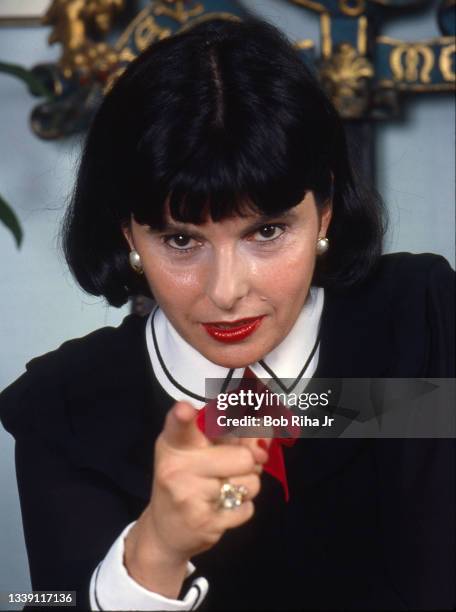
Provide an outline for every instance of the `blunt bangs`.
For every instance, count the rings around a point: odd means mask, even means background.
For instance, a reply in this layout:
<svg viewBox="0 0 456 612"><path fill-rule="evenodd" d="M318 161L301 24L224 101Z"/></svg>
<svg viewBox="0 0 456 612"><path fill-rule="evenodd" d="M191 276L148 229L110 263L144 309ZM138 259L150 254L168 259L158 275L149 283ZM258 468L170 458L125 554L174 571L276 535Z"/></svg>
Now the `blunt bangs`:
<svg viewBox="0 0 456 612"><path fill-rule="evenodd" d="M277 145L279 138L275 135L270 136L270 141L261 143L264 153L258 156L259 144L255 134L229 142L225 135L220 133L217 139L201 139L193 144L186 142L185 159L180 163L169 159L170 177L167 181L157 181L150 169L155 167L153 161L157 153L153 144L142 145L143 161L136 166L143 169L137 179L137 184L142 186L132 205L131 212L137 222L159 229L164 225L165 216L168 212L173 219L186 223L201 224L209 218L215 222L231 217L255 213L271 215L279 214L299 204L309 190L328 191L331 183L330 171L326 170L326 176L315 177L311 164L306 164L300 153L296 154L294 173L291 161L286 165ZM288 134L284 131L280 136L282 144L287 144ZM179 148L184 149L184 142Z"/></svg>
<svg viewBox="0 0 456 612"><path fill-rule="evenodd" d="M128 247L121 229L131 218L160 230L168 214L177 221L200 224L210 218L216 222L233 216L257 213L275 216L299 204L308 191L313 191L318 206L333 202L333 220L328 235L332 245L323 265L317 265L316 284L349 285L364 278L380 252L381 226L380 202L359 189L352 176L342 123L315 79L286 38L272 26L252 17L243 21L218 19L204 22L154 44L129 65L100 106L89 132L72 203L68 210L63 231L63 243L68 264L82 287L90 293L105 296L111 305L120 305L136 293L150 294L144 279L135 275L128 263Z"/></svg>

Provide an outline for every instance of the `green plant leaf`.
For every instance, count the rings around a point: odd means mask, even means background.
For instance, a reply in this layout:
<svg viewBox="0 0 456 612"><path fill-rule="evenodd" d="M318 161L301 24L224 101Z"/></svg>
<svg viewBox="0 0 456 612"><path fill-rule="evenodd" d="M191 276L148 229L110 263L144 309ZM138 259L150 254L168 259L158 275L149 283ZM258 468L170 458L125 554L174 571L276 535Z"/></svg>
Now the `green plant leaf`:
<svg viewBox="0 0 456 612"><path fill-rule="evenodd" d="M22 242L23 236L23 232L18 219L11 207L7 204L5 200L0 196L0 220L12 233L16 242L18 249Z"/></svg>
<svg viewBox="0 0 456 612"><path fill-rule="evenodd" d="M1 62L0 63L0 72L6 73L16 77L23 81L27 86L31 94L35 96L51 99L55 96L33 72L19 65Z"/></svg>

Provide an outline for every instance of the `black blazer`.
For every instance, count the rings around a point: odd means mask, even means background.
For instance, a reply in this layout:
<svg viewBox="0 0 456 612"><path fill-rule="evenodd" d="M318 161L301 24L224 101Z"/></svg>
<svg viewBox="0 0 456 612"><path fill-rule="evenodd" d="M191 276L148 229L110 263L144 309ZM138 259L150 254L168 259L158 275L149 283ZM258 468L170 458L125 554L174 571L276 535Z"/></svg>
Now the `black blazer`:
<svg viewBox="0 0 456 612"><path fill-rule="evenodd" d="M198 573L209 578L210 590L202 609L214 610L365 609L453 609L456 603L455 522L455 440L447 439L304 439L284 451L292 499L286 504L279 483L264 473L254 516L247 524L226 533L213 549L194 558ZM88 609L88 587L91 574L126 524L136 519L149 500L154 443L173 401L156 382L145 345L145 319L128 315L119 328L103 328L83 338L66 342L57 350L29 362L26 373L0 395L0 415L5 428L15 436L18 482L33 588L39 590L78 590L78 608ZM338 293L327 291L322 319L320 356L316 377L454 377L454 275L444 258L431 255L394 254L382 257L371 278L356 289Z"/></svg>

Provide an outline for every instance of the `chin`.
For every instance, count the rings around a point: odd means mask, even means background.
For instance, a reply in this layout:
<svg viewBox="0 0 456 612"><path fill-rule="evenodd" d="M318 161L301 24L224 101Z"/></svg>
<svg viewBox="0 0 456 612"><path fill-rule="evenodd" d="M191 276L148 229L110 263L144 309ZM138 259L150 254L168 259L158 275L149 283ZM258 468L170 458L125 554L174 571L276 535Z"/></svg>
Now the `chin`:
<svg viewBox="0 0 456 612"><path fill-rule="evenodd" d="M253 361L249 360L229 359L209 359L214 363L220 366L231 369L245 368L253 363L258 360Z"/></svg>
<svg viewBox="0 0 456 612"><path fill-rule="evenodd" d="M205 355L210 361L220 366L231 369L244 368L260 360L268 351L265 352L256 350L238 345L234 345L218 350L208 351Z"/></svg>

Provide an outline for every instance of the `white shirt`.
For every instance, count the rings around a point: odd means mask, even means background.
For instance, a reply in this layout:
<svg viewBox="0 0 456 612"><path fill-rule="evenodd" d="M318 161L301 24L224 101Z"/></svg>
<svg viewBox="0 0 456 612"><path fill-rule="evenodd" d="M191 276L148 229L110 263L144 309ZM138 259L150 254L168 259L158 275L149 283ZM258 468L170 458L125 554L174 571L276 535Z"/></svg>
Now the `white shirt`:
<svg viewBox="0 0 456 612"><path fill-rule="evenodd" d="M149 316L146 327L146 342L154 373L160 385L175 400L188 400L198 409L206 405L206 378L225 379L230 370L209 361L184 340L180 336L161 310L157 309ZM130 523L116 540L106 556L93 573L90 585L90 601L92 610L185 610L196 609L206 596L209 586L206 578L200 577L193 581L183 600L175 600L147 590L130 577L123 562L124 552L124 540L134 523ZM249 366L256 376L263 379L279 378L289 386L298 378L305 377L298 381L293 391L299 394L304 389L308 379L314 374L318 364L319 348L317 341L324 300L324 292L322 288L311 287L308 298L293 328L281 343L262 360ZM242 379L244 367L233 371L233 378ZM187 578L195 571L194 565L189 562L187 568ZM303 374L303 369L311 354L312 356Z"/></svg>

